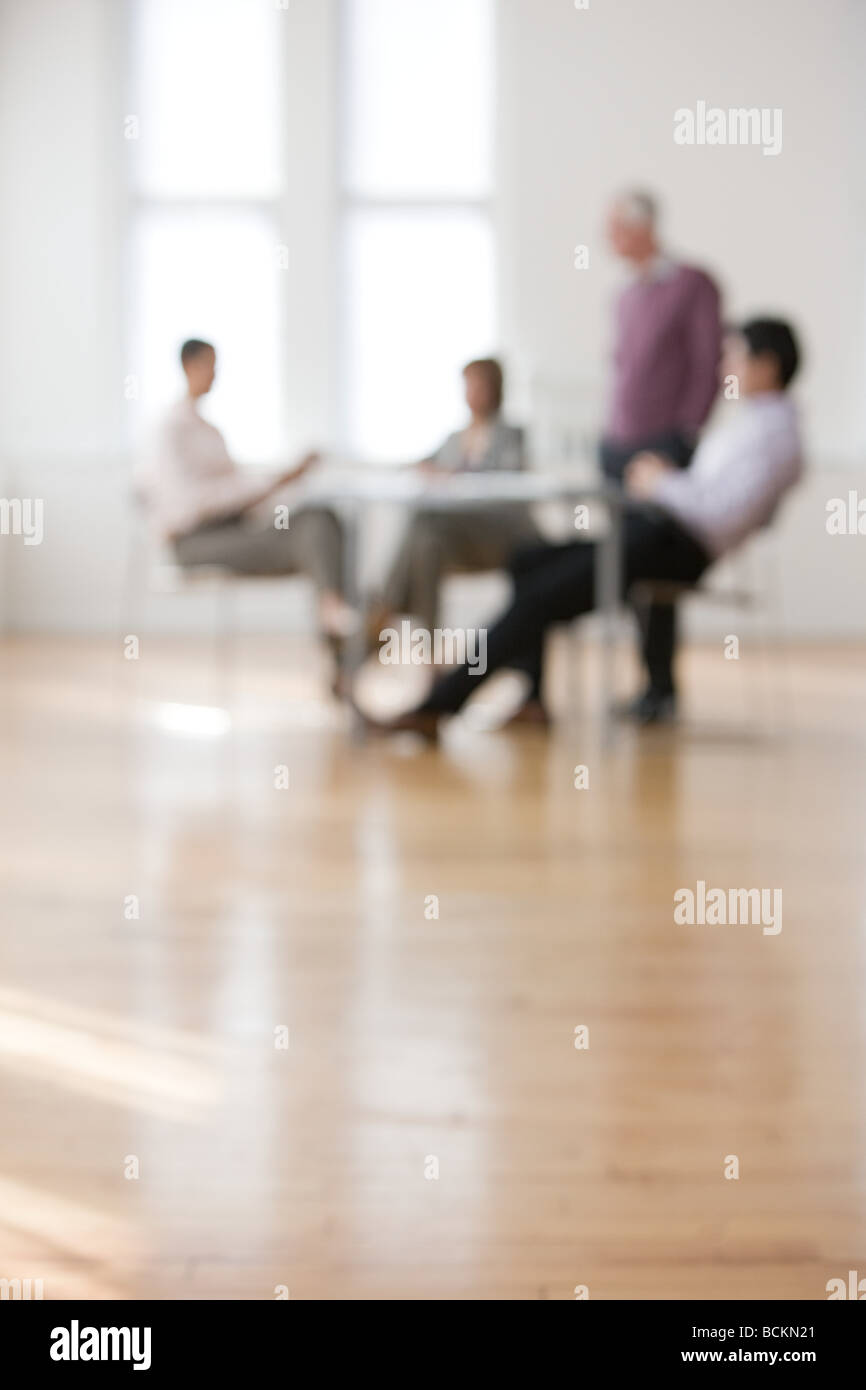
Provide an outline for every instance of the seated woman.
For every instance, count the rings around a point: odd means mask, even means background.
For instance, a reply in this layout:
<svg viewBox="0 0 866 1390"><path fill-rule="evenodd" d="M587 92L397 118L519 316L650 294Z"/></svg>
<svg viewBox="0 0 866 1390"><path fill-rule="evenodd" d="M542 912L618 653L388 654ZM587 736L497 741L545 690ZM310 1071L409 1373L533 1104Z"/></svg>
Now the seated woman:
<svg viewBox="0 0 866 1390"><path fill-rule="evenodd" d="M803 467L796 411L787 392L800 360L794 333L784 321L755 318L727 337L722 372L738 380L741 404L733 424L708 436L699 446L690 469L682 472L660 455L640 453L625 471L626 490L633 502L625 513L621 586L623 595L639 579L695 583L713 562L769 522L783 494L799 479ZM464 665L438 681L423 705L379 728L411 729L434 738L441 717L458 711L483 679L504 668L527 673L534 691L540 689L544 638L550 626L590 611L594 606L594 545L581 543L538 547L515 568L515 597L509 609L488 633L485 674Z"/></svg>
<svg viewBox="0 0 866 1390"><path fill-rule="evenodd" d="M379 626L387 615L409 614L431 632L438 624L441 579L450 570L479 571L502 568L514 549L540 539L528 507L518 502L494 506L483 512L477 509L444 512L420 509L414 515L383 591L383 609L377 616ZM468 363L463 372L470 421L464 429L449 436L435 454L420 466L443 474L466 471L521 470L526 464L522 429L506 423L502 416L504 380L501 364L494 359L481 359Z"/></svg>
<svg viewBox="0 0 866 1390"><path fill-rule="evenodd" d="M287 526L278 526L275 511L256 510L266 501L286 501L280 494L316 461L317 455L309 454L290 469L263 479L242 471L231 458L221 432L199 415L199 401L211 390L216 374L216 351L210 343L193 339L183 344L180 361L188 384L185 394L169 411L158 433L153 453L140 477L141 492L161 536L170 543L181 566L221 566L245 575L308 575L318 592L318 616L321 633L333 642L345 636L353 617L341 596L343 550L341 528L333 511L303 506L291 510Z"/></svg>

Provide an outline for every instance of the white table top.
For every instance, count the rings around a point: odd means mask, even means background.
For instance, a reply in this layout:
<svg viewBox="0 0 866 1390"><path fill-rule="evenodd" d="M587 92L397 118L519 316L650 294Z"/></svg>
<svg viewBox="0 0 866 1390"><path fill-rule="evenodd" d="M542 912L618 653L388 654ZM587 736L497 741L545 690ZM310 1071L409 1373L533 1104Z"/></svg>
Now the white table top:
<svg viewBox="0 0 866 1390"><path fill-rule="evenodd" d="M602 479L587 479L567 473L489 471L450 473L434 476L416 469L359 468L350 470L326 467L309 473L303 481L303 501L388 502L444 510L470 505L486 505L512 502L534 503L580 498L617 504L622 496L621 490Z"/></svg>

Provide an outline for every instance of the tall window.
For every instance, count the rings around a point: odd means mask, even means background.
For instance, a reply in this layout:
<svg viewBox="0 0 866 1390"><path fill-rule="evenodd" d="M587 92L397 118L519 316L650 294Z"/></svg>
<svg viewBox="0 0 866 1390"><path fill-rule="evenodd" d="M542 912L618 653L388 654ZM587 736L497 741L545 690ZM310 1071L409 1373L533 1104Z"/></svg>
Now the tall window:
<svg viewBox="0 0 866 1390"><path fill-rule="evenodd" d="M411 459L427 452L465 413L460 394L459 367L471 357L489 353L496 340L492 216L493 0L343 0L342 147L343 265L342 269L343 359L347 443L363 457L385 462Z"/></svg>
<svg viewBox="0 0 866 1390"><path fill-rule="evenodd" d="M400 461L427 452L463 415L458 368L495 345L492 215L493 0L334 0L340 19L341 66L336 144L340 192L340 255L320 293L323 316L333 295L339 311L340 420L332 428L355 453L375 461ZM286 10L270 0L130 0L132 74L128 110L136 123L128 147L132 175L131 372L140 380L142 416L151 417L179 391L177 348L187 336L214 340L220 355L217 384L205 407L224 430L237 459L267 464L281 459L286 438L283 321L286 278L281 267L281 220L287 202L327 238L333 209L319 196L307 205L304 186L287 187L287 144L304 138L302 129L283 133L282 69L287 50ZM303 72L301 82L323 83L328 73Z"/></svg>
<svg viewBox="0 0 866 1390"><path fill-rule="evenodd" d="M280 18L274 6L241 0L132 0L132 78L129 152L132 163L133 229L131 292L132 372L140 379L142 414L148 417L179 392L177 350L185 337L213 340L219 350L219 374L211 397L213 413L238 459L270 463L280 456L283 428L279 282L281 170L280 111Z"/></svg>

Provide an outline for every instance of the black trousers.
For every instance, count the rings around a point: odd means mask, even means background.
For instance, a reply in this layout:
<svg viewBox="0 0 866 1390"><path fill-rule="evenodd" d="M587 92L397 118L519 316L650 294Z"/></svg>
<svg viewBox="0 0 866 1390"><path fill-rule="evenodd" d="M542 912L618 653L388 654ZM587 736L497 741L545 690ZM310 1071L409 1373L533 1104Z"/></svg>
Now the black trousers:
<svg viewBox="0 0 866 1390"><path fill-rule="evenodd" d="M668 694L674 691L674 675L673 670L676 641L676 609L674 603L650 604L635 606L641 641L641 650L649 687L658 694ZM628 446L624 446L609 440L602 440L600 447L600 461L604 477L621 483L627 463L637 454L646 451L662 454L679 468L686 468L691 461L694 445L677 431L668 431L657 435L648 437Z"/></svg>
<svg viewBox="0 0 866 1390"><path fill-rule="evenodd" d="M574 542L563 545L547 545L517 554L512 568L515 590L511 607L487 633L487 668L482 676L465 664L436 683L423 709L442 713L456 712L484 679L503 667L521 669L530 673L536 690L540 689L545 635L553 624L566 621L592 610L595 605L595 543ZM697 581L711 562L705 548L671 519L656 511L636 507L625 512L620 588L623 595L639 580Z"/></svg>

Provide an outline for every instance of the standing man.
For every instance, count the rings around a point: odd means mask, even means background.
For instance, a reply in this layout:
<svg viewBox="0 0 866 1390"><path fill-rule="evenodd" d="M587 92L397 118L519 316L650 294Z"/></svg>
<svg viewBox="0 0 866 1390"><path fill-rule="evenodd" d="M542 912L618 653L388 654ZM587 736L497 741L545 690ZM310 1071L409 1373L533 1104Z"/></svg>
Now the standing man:
<svg viewBox="0 0 866 1390"><path fill-rule="evenodd" d="M611 206L607 223L608 241L615 254L627 262L634 276L621 294L616 307L613 382L605 432L600 449L602 471L607 479L620 483L631 458L649 450L681 469L689 466L700 431L709 416L718 388L722 330L718 287L704 271L675 260L663 250L657 235L657 207L651 195L634 191L619 196ZM676 616L673 604L652 604L640 614L642 650L648 686L628 708L627 713L640 723L660 722L674 717L676 696L673 673Z"/></svg>

